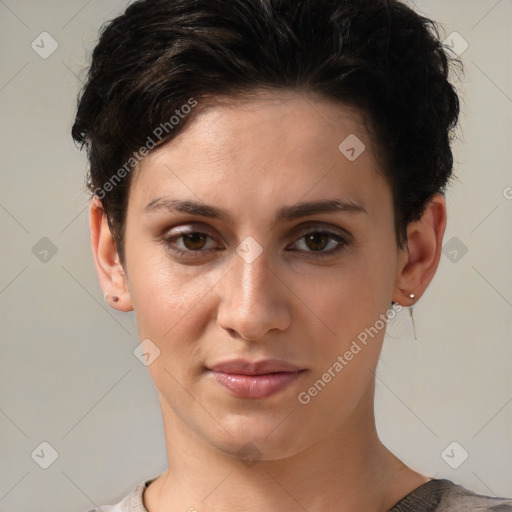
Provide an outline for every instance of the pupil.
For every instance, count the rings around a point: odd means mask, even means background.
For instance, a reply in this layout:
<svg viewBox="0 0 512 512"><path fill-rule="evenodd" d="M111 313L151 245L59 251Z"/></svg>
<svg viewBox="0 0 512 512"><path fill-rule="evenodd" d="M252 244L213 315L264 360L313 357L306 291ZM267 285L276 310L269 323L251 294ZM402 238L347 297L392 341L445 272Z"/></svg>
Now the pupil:
<svg viewBox="0 0 512 512"><path fill-rule="evenodd" d="M306 242L308 246L310 249L319 250L324 248L327 244L328 238L325 234L320 233L317 233L309 235L306 238Z"/></svg>
<svg viewBox="0 0 512 512"><path fill-rule="evenodd" d="M205 240L205 235L202 233L193 233L191 234L187 234L185 237L184 242L185 246L189 249L199 249L203 247Z"/></svg>

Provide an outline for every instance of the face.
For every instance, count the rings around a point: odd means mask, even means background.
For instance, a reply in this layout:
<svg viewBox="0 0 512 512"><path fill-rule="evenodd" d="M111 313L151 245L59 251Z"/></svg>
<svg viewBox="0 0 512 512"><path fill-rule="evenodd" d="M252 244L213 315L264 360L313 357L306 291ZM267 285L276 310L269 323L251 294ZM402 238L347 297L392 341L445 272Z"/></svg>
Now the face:
<svg viewBox="0 0 512 512"><path fill-rule="evenodd" d="M394 235L392 198L389 186L379 172L379 165L358 110L311 96L280 92L262 94L246 101L234 100L203 110L176 139L151 153L142 163L131 185L127 215L125 247L128 288L136 316L141 341L148 338L160 354L148 367L159 393L166 427L191 433L212 447L234 455L249 442L256 446L264 458L275 459L292 455L351 424L370 420L366 414L373 399L372 383L384 333L383 319L391 304L400 258ZM237 359L252 363L275 358L292 366L229 368L216 365ZM348 147L338 145L350 136Z"/></svg>

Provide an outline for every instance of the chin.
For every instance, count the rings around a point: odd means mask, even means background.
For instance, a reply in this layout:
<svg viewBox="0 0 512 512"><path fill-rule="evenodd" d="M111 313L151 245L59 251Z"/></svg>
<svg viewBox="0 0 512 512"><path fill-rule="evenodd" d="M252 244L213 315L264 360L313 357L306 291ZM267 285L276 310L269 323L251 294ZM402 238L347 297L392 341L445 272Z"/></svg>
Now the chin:
<svg viewBox="0 0 512 512"><path fill-rule="evenodd" d="M303 450L306 445L313 443L312 439L305 439L311 435L307 428L299 427L291 418L284 420L289 412L281 413L277 419L274 415L265 418L260 411L250 415L232 415L228 418L223 418L222 424L228 433L224 432L224 436L209 441L215 448L233 457L248 461L255 460L275 460L287 458Z"/></svg>

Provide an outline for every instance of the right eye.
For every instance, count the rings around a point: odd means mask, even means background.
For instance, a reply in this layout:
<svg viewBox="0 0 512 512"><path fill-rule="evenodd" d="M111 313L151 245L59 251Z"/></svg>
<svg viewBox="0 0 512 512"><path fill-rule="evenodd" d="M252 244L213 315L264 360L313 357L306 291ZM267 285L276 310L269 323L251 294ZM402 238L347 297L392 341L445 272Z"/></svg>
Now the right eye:
<svg viewBox="0 0 512 512"><path fill-rule="evenodd" d="M163 242L168 250L182 257L193 258L203 254L212 250L217 250L212 237L207 233L199 231L188 231L167 235L163 238Z"/></svg>

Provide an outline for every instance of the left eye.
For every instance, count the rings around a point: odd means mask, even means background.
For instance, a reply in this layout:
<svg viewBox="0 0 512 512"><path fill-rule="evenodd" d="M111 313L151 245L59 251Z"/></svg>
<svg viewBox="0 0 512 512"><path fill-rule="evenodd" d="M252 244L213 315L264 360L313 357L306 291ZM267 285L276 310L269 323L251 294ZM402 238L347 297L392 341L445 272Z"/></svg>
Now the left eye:
<svg viewBox="0 0 512 512"><path fill-rule="evenodd" d="M333 253L349 243L344 238L334 233L322 231L313 231L305 234L294 244L298 249L307 252Z"/></svg>

